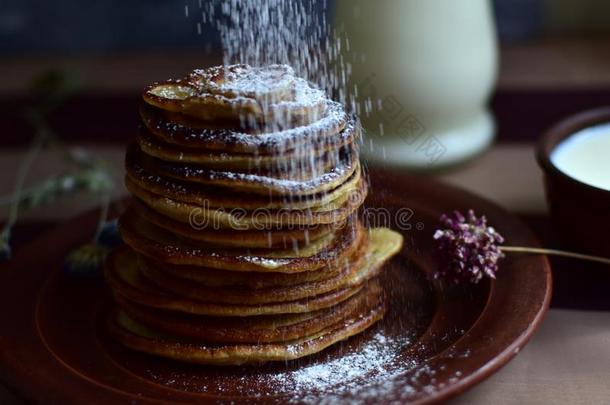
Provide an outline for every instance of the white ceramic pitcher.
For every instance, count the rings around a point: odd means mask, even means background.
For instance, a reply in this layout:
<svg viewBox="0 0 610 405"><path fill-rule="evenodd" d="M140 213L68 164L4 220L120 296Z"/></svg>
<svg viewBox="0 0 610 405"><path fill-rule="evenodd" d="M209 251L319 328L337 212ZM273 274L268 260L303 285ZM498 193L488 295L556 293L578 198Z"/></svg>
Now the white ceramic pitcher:
<svg viewBox="0 0 610 405"><path fill-rule="evenodd" d="M349 40L349 47L342 47L343 56L352 63L351 89L358 85L357 100L360 106L360 115L368 136L362 149L370 160L418 168L427 168L457 163L481 152L490 145L494 134L494 121L486 105L496 77L497 63L496 36L490 2L485 0L336 0L335 27Z"/></svg>

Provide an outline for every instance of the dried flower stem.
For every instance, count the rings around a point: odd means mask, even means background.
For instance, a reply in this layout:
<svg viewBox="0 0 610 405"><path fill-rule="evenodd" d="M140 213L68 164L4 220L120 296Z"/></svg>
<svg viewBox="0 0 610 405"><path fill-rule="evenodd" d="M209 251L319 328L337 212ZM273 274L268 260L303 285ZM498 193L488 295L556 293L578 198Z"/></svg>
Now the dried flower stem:
<svg viewBox="0 0 610 405"><path fill-rule="evenodd" d="M11 255L10 239L13 228L21 211L51 202L62 195L83 190L92 194L101 195L102 201L100 216L94 238L95 245L100 238L107 220L113 183L111 167L105 164L102 160L94 159L83 151L70 150L61 143L59 138L48 125L47 120L49 113L61 106L65 100L79 89L80 81L73 76L60 72L49 72L36 80L33 85L33 90L35 103L24 111L23 118L35 132L26 155L18 168L13 194L0 197L0 205L9 205L9 213L6 223L0 230L0 260L8 260ZM50 178L33 187L25 188L26 178L40 151L51 146L65 156L66 161L76 166L76 170Z"/></svg>
<svg viewBox="0 0 610 405"><path fill-rule="evenodd" d="M47 139L47 132L41 129L32 141L32 145L25 158L22 162L17 173L14 191L15 198L12 202L7 221L2 231L2 235L6 237L11 233L12 228L15 224L18 218L19 206L21 195L27 175L35 159L42 149Z"/></svg>
<svg viewBox="0 0 610 405"><path fill-rule="evenodd" d="M435 231L433 238L436 243L437 253L438 269L434 274L434 278L444 278L455 283L466 282L477 283L484 277L494 278L498 270L498 261L508 253L524 253L539 254L564 257L606 264L610 264L610 258L596 256L553 249L527 247L519 246L503 246L504 238L492 227L488 225L485 216L477 217L473 210L469 210L465 215L458 211L440 217L441 227Z"/></svg>
<svg viewBox="0 0 610 405"><path fill-rule="evenodd" d="M505 252L528 253L550 255L554 256L558 256L583 260L596 262L606 264L610 264L610 259L597 256L576 253L559 250L552 249L536 248L525 247L507 246L500 246L500 250Z"/></svg>
<svg viewBox="0 0 610 405"><path fill-rule="evenodd" d="M108 218L108 216L110 205L111 196L109 192L102 192L102 199L99 218L96 230L93 239L94 243L97 243L99 239L105 224Z"/></svg>

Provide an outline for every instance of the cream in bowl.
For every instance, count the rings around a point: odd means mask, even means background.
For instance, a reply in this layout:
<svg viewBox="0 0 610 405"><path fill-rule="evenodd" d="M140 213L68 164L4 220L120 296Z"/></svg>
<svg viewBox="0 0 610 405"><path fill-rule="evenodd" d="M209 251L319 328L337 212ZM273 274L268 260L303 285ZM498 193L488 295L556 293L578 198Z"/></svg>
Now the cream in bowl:
<svg viewBox="0 0 610 405"><path fill-rule="evenodd" d="M577 180L586 184L606 190L610 190L610 122L583 129L561 141L551 153L551 161L560 171Z"/></svg>
<svg viewBox="0 0 610 405"><path fill-rule="evenodd" d="M553 227L556 233L565 244L564 248L610 258L610 239L607 234L610 227L610 107L603 107L571 116L555 125L543 136L538 145L537 155L538 161L544 173L545 187Z"/></svg>

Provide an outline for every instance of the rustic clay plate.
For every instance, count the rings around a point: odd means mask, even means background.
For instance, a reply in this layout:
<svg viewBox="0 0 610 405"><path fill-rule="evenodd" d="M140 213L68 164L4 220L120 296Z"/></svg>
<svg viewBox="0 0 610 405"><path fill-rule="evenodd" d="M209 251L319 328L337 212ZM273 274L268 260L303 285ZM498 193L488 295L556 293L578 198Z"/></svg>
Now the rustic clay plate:
<svg viewBox="0 0 610 405"><path fill-rule="evenodd" d="M406 242L402 253L389 264L384 280L392 298L387 317L374 328L308 359L259 367L208 367L182 364L131 352L115 344L103 333L103 320L109 305L108 292L101 278L75 276L60 269L67 251L89 239L97 217L91 214L67 223L34 241L14 257L9 266L0 272L0 379L26 400L38 402L105 404L112 403L258 402L265 403L332 403L336 402L387 403L394 401L424 403L440 401L457 394L486 378L517 354L538 326L548 306L551 290L550 268L545 256L512 255L503 261L497 280L460 288L430 281L429 274L434 267L431 237L440 215L451 210L474 208L479 214L485 214L510 244L536 246L537 242L529 231L519 220L492 204L465 192L430 180L399 175L388 172L372 172L371 177L372 191L367 206L387 209L366 212L372 226L389 224L404 233Z"/></svg>

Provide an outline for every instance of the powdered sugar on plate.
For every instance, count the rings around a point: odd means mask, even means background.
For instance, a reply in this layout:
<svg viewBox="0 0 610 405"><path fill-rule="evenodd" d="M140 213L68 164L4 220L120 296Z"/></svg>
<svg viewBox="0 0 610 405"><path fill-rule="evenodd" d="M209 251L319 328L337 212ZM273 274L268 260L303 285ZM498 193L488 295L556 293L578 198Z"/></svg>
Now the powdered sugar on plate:
<svg viewBox="0 0 610 405"><path fill-rule="evenodd" d="M389 337L379 330L375 335L358 350L344 355L326 362L315 363L290 372L281 373L270 376L268 381L281 386L283 390L297 392L326 391L331 390L336 393L361 387L365 383L378 378L388 378L393 362L402 349L406 348L410 342L407 337Z"/></svg>
<svg viewBox="0 0 610 405"><path fill-rule="evenodd" d="M213 385L207 386L197 382L200 392L220 394L239 391L242 398L259 399L273 399L276 403L330 405L349 403L354 404L368 404L375 403L382 397L390 403L404 403L413 399L413 395L421 391L432 393L442 387L436 384L435 376L437 371L424 362L414 359L405 361L401 354L415 343L407 335L392 336L379 329L366 341L360 344L355 344L349 341L344 343L342 356L325 355L315 362L297 367L288 367L283 371L261 371L253 374L243 373L241 377L221 376L215 377ZM457 355L450 350L445 357L463 357L469 354ZM185 375L176 375L175 382L184 381ZM462 372L456 371L452 381L457 381ZM173 385L171 380L164 380L165 385ZM220 400L221 403L235 403L229 400Z"/></svg>

